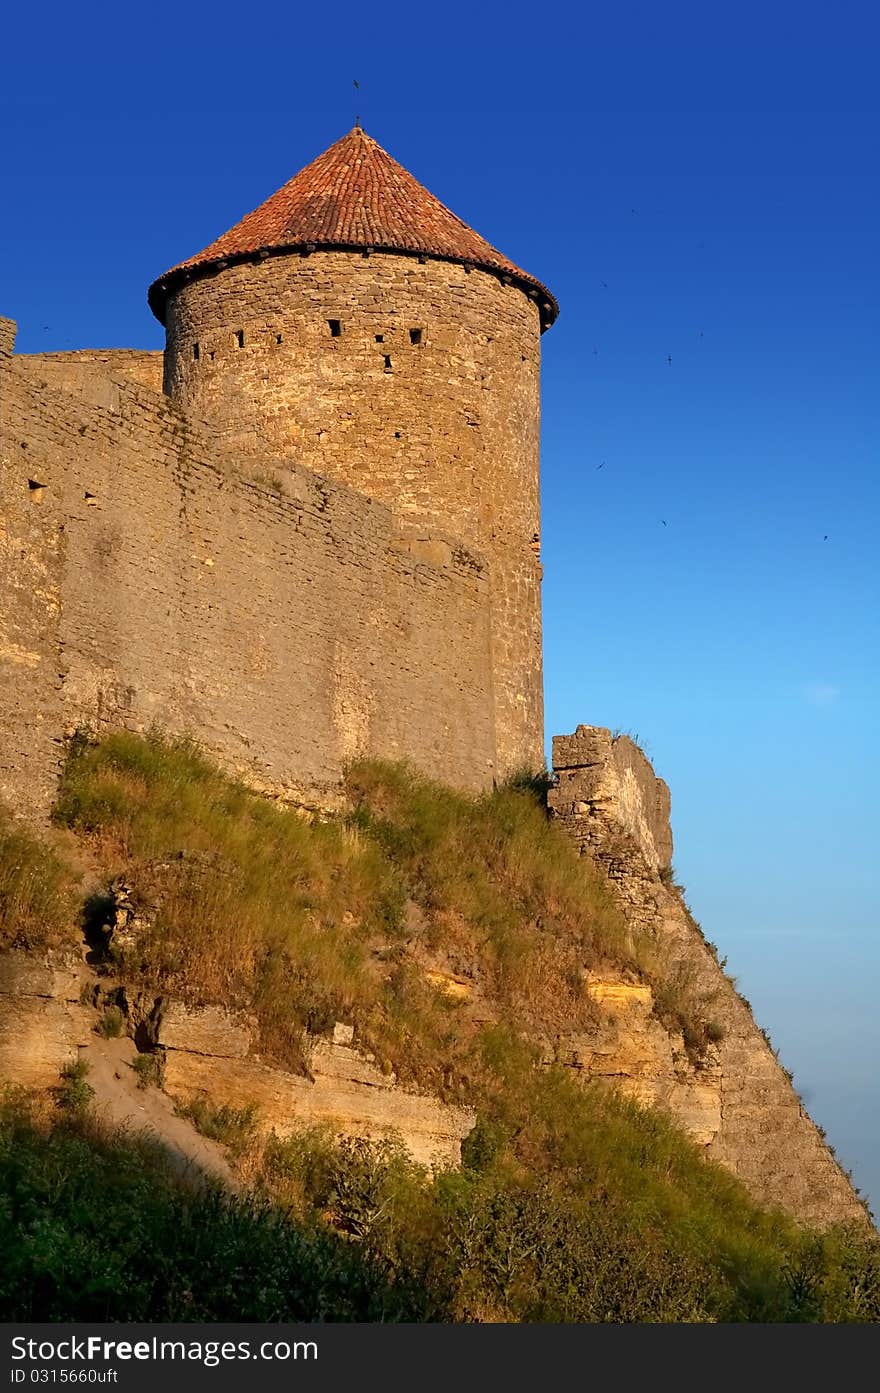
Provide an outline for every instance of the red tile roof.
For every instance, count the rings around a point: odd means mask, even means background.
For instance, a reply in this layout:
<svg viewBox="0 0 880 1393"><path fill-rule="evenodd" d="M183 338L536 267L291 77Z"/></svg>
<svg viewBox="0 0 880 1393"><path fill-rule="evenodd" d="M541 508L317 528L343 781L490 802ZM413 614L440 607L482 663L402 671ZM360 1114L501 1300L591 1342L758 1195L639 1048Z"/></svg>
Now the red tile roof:
<svg viewBox="0 0 880 1393"><path fill-rule="evenodd" d="M473 265L507 277L539 302L542 329L552 324L558 313L557 301L544 285L503 256L430 193L357 125L256 209L202 251L170 270L150 287L149 302L158 319L164 323L166 295L184 281L226 262L255 259L261 252L271 254L297 248L353 248L423 255Z"/></svg>

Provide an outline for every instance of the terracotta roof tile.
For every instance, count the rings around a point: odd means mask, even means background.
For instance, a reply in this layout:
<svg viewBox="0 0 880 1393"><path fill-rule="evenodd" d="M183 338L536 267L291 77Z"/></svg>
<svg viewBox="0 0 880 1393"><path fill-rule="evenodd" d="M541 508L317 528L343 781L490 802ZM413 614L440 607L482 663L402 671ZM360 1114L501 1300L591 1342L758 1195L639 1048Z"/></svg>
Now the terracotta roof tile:
<svg viewBox="0 0 880 1393"><path fill-rule="evenodd" d="M224 261L248 260L263 252L272 253L298 247L367 249L424 255L469 264L507 276L538 301L543 329L555 321L558 305L548 289L501 254L433 196L362 129L356 126L257 208L201 252L173 268L150 286L149 300L154 313L164 323L166 295L181 282Z"/></svg>

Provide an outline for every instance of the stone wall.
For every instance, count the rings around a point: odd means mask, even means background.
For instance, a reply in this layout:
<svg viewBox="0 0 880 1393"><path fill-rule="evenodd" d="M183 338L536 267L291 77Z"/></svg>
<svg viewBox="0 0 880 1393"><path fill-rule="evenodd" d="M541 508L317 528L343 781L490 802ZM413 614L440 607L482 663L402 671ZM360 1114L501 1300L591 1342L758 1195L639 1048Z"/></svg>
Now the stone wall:
<svg viewBox="0 0 880 1393"><path fill-rule="evenodd" d="M317 251L234 265L192 281L169 297L164 389L175 400L211 420L241 458L269 453L340 481L383 502L420 527L450 531L489 557L492 583L493 674L499 771L543 764L539 535L539 308L520 289L478 269L413 256Z"/></svg>
<svg viewBox="0 0 880 1393"><path fill-rule="evenodd" d="M288 462L282 467L247 459L251 479L221 458L210 430L136 384L81 362L69 376L70 391L56 390L40 360L5 357L0 410L0 797L21 809L45 809L53 793L66 734L79 725L189 731L254 785L325 805L332 800L344 760L361 753L411 759L424 770L468 788L492 784L494 751L487 569L481 556L438 530L403 528L387 507Z"/></svg>
<svg viewBox="0 0 880 1393"><path fill-rule="evenodd" d="M107 349L103 350L79 350L21 355L30 367L39 373L52 387L76 391L82 370L95 370L123 377L158 393L162 391L164 353L160 350Z"/></svg>
<svg viewBox="0 0 880 1393"><path fill-rule="evenodd" d="M643 1028L637 1030L636 1052L618 1069L628 1091L649 1098L655 1069L661 1086L653 1092L706 1145L708 1154L734 1171L762 1204L782 1206L800 1220L823 1226L845 1220L865 1221L865 1211L796 1093L748 1008L724 974L669 876L672 842L668 821L669 793L640 750L625 737L613 738L609 730L581 725L573 735L553 739L553 761L556 784L549 792L550 811L580 850L602 867L634 933L654 943L665 974L680 983L720 1029L721 1039L707 1051L702 1072L703 1109L692 1085L678 1092L663 1085L667 1067L652 1064ZM600 1057L592 1071L608 1074ZM712 1088L718 1096L713 1118Z"/></svg>
<svg viewBox="0 0 880 1393"><path fill-rule="evenodd" d="M17 329L16 321L0 316L0 356L5 357L13 353Z"/></svg>

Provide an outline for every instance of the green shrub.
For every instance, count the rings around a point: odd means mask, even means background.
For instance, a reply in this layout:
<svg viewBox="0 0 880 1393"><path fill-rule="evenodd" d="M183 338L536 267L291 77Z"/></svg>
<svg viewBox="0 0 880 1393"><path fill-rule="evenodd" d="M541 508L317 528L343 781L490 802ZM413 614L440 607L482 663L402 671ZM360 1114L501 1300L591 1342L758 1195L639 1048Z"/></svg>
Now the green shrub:
<svg viewBox="0 0 880 1393"><path fill-rule="evenodd" d="M294 1220L271 1204L181 1183L160 1149L125 1138L108 1138L87 1123L70 1122L46 1131L17 1106L0 1109L0 1316L3 1321L326 1321L420 1319L419 1296L389 1279L356 1245Z"/></svg>
<svg viewBox="0 0 880 1393"><path fill-rule="evenodd" d="M94 1090L86 1080L91 1066L85 1058L78 1057L64 1064L60 1072L61 1082L54 1088L54 1095L57 1106L72 1114L79 1114L86 1111L95 1095Z"/></svg>

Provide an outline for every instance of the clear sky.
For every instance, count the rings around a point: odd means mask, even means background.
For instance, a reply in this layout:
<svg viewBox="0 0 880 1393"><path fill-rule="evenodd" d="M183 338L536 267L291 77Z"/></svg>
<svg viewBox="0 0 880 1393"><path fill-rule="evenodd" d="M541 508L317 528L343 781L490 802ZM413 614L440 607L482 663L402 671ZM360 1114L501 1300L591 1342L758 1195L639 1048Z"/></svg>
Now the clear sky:
<svg viewBox="0 0 880 1393"><path fill-rule="evenodd" d="M0 161L0 313L19 319L21 351L89 346L162 346L162 332L146 308L146 284L235 222L361 117L366 129L457 213L557 293L562 315L543 341L543 541L548 735L591 722L636 733L672 788L677 873L708 936L717 943L843 1160L880 1209L880 939L878 935L878 503L878 306L880 101L875 74L880 22L870 4L585 5L377 6L62 6L56 2L5 16Z"/></svg>

